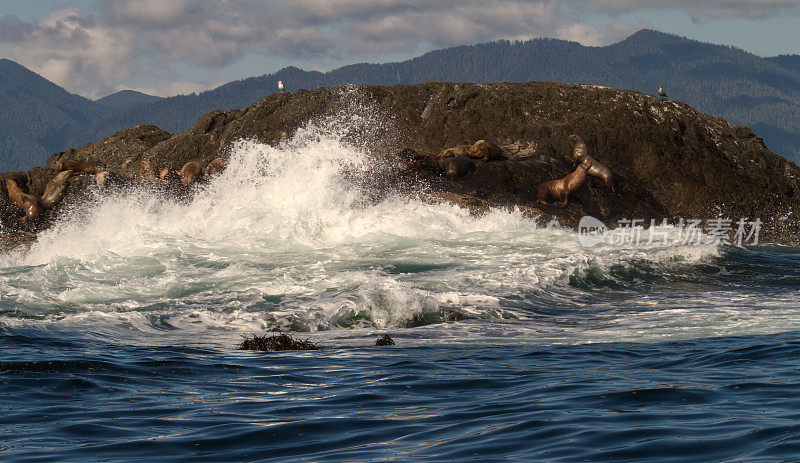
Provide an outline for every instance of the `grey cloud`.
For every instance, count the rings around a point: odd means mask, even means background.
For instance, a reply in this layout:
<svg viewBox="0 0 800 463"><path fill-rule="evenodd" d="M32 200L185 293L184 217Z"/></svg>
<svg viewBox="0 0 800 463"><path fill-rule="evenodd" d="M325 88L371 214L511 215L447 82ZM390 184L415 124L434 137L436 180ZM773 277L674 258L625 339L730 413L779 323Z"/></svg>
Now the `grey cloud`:
<svg viewBox="0 0 800 463"><path fill-rule="evenodd" d="M34 27L28 23L26 23L14 15L6 15L0 19L0 42L14 43L23 42L29 38Z"/></svg>
<svg viewBox="0 0 800 463"><path fill-rule="evenodd" d="M115 88L123 81L139 75L175 76L181 64L211 71L233 64L249 53L308 63L329 63L381 59L386 55L503 39L523 39L547 36L579 41L591 45L601 45L622 38L642 25L615 21L615 16L644 9L677 9L685 11L698 21L730 17L748 18L797 13L799 0L713 0L701 3L696 0L457 0L222 0L101 0L93 14L73 8L54 12L37 23L27 23L10 15L0 19L0 46L13 47L19 59L71 88L92 94L98 88ZM598 14L611 18L611 25L601 29L586 23L583 16Z"/></svg>
<svg viewBox="0 0 800 463"><path fill-rule="evenodd" d="M751 19L771 17L783 14L798 14L800 10L800 0L707 0L702 2L694 0L600 0L589 2L581 2L577 0L571 0L577 6L581 5L588 10L604 14L613 15L644 9L678 9L684 11L697 21L713 19L719 19L742 18Z"/></svg>

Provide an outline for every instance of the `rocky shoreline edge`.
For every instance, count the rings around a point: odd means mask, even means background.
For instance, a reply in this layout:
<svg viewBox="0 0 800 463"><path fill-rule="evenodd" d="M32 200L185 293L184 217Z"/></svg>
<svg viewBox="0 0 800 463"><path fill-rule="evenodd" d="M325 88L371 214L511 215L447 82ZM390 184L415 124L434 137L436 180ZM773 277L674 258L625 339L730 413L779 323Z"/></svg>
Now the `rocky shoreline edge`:
<svg viewBox="0 0 800 463"><path fill-rule="evenodd" d="M576 228L582 216L592 216L612 229L630 219L640 219L645 227L653 220L705 219L760 220L760 242L798 244L800 224L793 211L800 205L800 168L766 148L763 141L749 129L700 112L683 103L636 92L579 84L530 82L479 84L433 83L389 87L363 86L324 88L269 95L245 110L214 111L200 117L193 129L173 135L151 125L138 125L86 146L54 154L45 165L25 172L0 173L0 247L7 249L27 244L77 202L90 200L104 188L147 184L173 196L191 194L192 183L203 178L212 163L223 163L233 142L245 138L272 145L284 142L311 121L360 113L371 127L350 124L345 135L385 165L376 186L434 201L447 201L480 213L494 207L517 208L544 224L555 220L563 227ZM544 182L564 177L576 168L570 136L576 134L584 138L593 157L614 172L614 188L590 177L563 208L537 201L537 189ZM36 224L25 223L26 209L14 205L7 180L41 204L47 197L47 186L75 160L89 171L72 172L64 182L63 197L40 213ZM188 184L180 173L190 165L195 174ZM467 159L460 168L447 165L460 157ZM473 147L484 141L486 152Z"/></svg>

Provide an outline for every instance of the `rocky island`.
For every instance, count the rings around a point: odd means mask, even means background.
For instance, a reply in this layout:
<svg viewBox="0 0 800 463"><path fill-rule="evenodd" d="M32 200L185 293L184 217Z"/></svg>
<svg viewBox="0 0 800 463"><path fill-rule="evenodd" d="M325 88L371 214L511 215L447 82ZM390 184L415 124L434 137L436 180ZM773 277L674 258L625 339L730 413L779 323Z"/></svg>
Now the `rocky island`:
<svg viewBox="0 0 800 463"><path fill-rule="evenodd" d="M358 102L358 106L386 122L380 130L363 133L352 127L353 139L378 160L393 166L378 184L432 201L450 201L478 213L493 207L516 207L545 224L555 218L562 226L574 228L582 216L591 215L614 229L620 220L678 218L759 218L762 222L760 241L797 244L800 224L794 212L800 205L800 168L769 150L751 130L702 113L685 104L637 92L588 85L532 82L479 84L430 83L413 85L321 88L269 95L245 110L214 111L201 117L189 131L172 135L152 125L135 126L96 143L54 154L45 165L26 172L0 174L0 178L13 180L24 193L40 199L48 183L58 174L58 161L78 160L125 182L145 182L142 165L155 172L179 172L187 162L206 167L215 159L228 156L230 144L244 138L274 145L289 138L311 120L333 114ZM57 206L44 211L36 228L26 227L20 221L25 212L10 202L5 182L0 182L1 240L5 248L36 239L34 235L98 185L94 175L72 175L67 179L66 194ZM582 136L593 157L614 172L614 188L591 177L564 208L537 202L537 189L544 182L566 176L576 169L570 135ZM447 176L435 161L437 154L456 146L471 145L481 139L500 149L498 156L472 160L469 171Z"/></svg>

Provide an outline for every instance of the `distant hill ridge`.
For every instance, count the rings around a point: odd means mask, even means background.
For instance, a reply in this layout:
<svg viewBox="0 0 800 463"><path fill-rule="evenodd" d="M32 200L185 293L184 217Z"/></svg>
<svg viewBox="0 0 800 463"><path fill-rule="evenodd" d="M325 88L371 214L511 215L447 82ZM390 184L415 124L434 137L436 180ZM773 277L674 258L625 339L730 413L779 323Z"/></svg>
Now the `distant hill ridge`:
<svg viewBox="0 0 800 463"><path fill-rule="evenodd" d="M763 58L737 48L705 43L651 30L642 30L619 42L605 47L587 47L575 42L553 39L537 39L521 42L502 41L437 50L407 61L381 64L353 64L324 73L289 67L272 74L235 81L199 94L183 95L112 108L74 96L86 102L88 106L49 135L47 146L33 152L7 151L3 142L27 131L10 131L0 126L0 170L20 169L43 163L48 155L69 146L80 146L131 126L145 123L154 124L170 132L183 131L191 127L200 115L215 109L246 108L266 95L277 91L276 82L281 79L289 90L349 84L396 85L436 81L459 82L525 82L529 81L580 82L638 91L652 94L662 84L671 99L681 100L707 113L726 118L730 123L748 125L764 139L770 149L796 162L800 159L800 56L791 55ZM0 94L6 94L6 75L0 77ZM65 141L60 147L53 149L59 139ZM5 73L4 67L0 66L0 75ZM18 140L16 147L25 145Z"/></svg>
<svg viewBox="0 0 800 463"><path fill-rule="evenodd" d="M102 106L116 110L126 110L136 106L150 103L161 100L161 97L154 96L132 90L123 90L118 92L94 101Z"/></svg>

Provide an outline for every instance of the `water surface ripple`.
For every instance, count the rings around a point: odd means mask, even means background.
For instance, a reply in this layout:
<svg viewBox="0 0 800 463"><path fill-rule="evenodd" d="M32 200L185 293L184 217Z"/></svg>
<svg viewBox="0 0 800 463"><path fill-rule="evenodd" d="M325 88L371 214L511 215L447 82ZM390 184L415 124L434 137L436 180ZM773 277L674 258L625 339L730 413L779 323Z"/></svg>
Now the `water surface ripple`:
<svg viewBox="0 0 800 463"><path fill-rule="evenodd" d="M0 364L0 433L3 437L0 459L82 461L86 459L132 461L155 457L164 462L197 457L212 461L296 460L339 461L505 459L517 461L639 461L656 457L666 461L791 461L800 451L800 417L796 405L800 397L800 340L797 333L768 336L707 339L657 344L616 343L555 347L503 346L325 349L318 352L251 353L180 347L141 347L119 351L117 346L96 341L54 341L41 333L4 329L0 341L5 356Z"/></svg>

